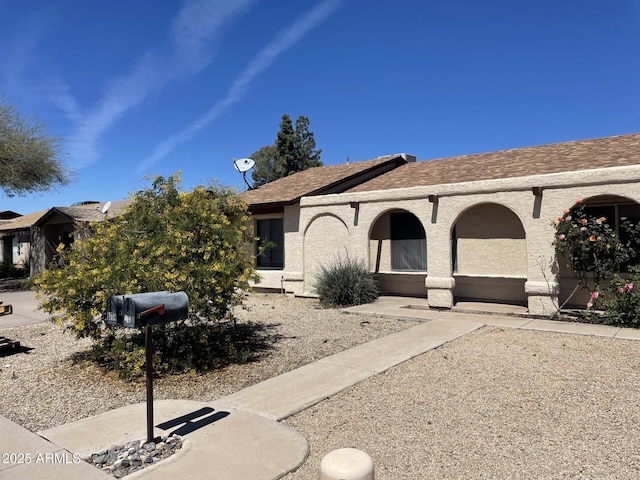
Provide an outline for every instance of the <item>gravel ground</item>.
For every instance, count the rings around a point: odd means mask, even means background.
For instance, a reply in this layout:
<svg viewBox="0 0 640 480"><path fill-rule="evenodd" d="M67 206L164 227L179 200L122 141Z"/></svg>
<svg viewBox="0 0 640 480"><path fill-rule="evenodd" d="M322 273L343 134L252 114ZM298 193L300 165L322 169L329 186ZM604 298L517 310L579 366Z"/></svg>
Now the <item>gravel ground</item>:
<svg viewBox="0 0 640 480"><path fill-rule="evenodd" d="M284 480L318 480L321 456L337 448L354 447L368 452L374 460L377 480L473 478L500 479L640 479L640 342L573 335L487 327L410 360L287 419L286 423L301 432L309 440L310 454L306 462ZM351 347L412 326L413 322L344 314L334 310L320 310L314 300L255 294L248 298L249 310L238 313L242 323L255 322L264 327L263 336L274 347L252 363L232 366L203 375L185 375L154 381L154 397L209 401L278 374ZM33 348L29 353L0 358L0 413L31 430L45 429L146 399L144 383L126 383L85 364L72 364L70 355L88 349L88 341L78 341L51 324L40 324L1 330L2 334Z"/></svg>
<svg viewBox="0 0 640 480"><path fill-rule="evenodd" d="M286 476L285 480L318 479L321 456L337 448L353 447L367 452L374 460L376 480L457 479L640 479L640 342L574 335L484 327L480 330L404 363L289 418L285 422L305 435L310 445L310 456L299 470Z"/></svg>
<svg viewBox="0 0 640 480"><path fill-rule="evenodd" d="M154 380L154 399L186 399L198 401L211 401L266 379L327 356L414 325L414 322L346 314L336 310L322 310L316 300L296 298L278 295L252 294L246 301L247 310L241 309L237 312L239 325L255 324L261 328L259 334L268 347L256 361L234 365L202 375L190 374ZM31 348L30 352L0 357L0 414L33 431L47 429L123 406L146 401L145 380L129 383L86 363L73 363L71 356L89 349L91 343L86 339L79 341L59 327L47 322L33 325L2 329L0 335L19 341L22 346Z"/></svg>

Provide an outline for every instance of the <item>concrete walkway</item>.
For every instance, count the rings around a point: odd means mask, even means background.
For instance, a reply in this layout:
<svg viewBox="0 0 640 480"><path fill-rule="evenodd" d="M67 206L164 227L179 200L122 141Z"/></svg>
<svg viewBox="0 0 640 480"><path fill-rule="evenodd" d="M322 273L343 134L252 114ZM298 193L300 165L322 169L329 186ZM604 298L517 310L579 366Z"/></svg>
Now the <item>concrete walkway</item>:
<svg viewBox="0 0 640 480"><path fill-rule="evenodd" d="M12 305L13 314L0 316L0 329L43 322L50 318L48 314L38 309L39 302L35 297L35 293L31 291L9 291L5 292L0 292L0 300L5 305Z"/></svg>
<svg viewBox="0 0 640 480"><path fill-rule="evenodd" d="M375 303L343 309L348 312L390 318L400 318L426 321L435 320L457 321L470 320L477 321L484 325L574 334L600 336L633 340L640 340L640 329L627 328L575 322L565 322L528 317L521 307L501 304L468 303L458 304L451 310L429 310L426 300L417 298L397 297L379 297Z"/></svg>
<svg viewBox="0 0 640 480"><path fill-rule="evenodd" d="M464 308L447 312L428 310L424 302L418 299L383 297L373 304L349 308L347 312L417 320L414 327L365 344L307 365L208 403L179 400L154 401L154 417L157 435L174 433L177 429L183 434L184 446L180 452L159 464L135 473L127 478L172 479L222 479L247 480L276 479L300 465L308 454L308 444L301 435L279 421L387 369L482 327L488 325L640 340L640 331L607 326L560 322L518 317L518 311L503 311L490 314L465 313ZM87 455L108 447L146 436L146 403L124 407L96 416L34 434L0 416L0 453L30 454L32 462L27 464L0 463L0 480L13 478L56 479L80 478L95 479L113 478L82 462L76 462L77 455ZM48 452L59 454L49 462L34 462L35 457Z"/></svg>

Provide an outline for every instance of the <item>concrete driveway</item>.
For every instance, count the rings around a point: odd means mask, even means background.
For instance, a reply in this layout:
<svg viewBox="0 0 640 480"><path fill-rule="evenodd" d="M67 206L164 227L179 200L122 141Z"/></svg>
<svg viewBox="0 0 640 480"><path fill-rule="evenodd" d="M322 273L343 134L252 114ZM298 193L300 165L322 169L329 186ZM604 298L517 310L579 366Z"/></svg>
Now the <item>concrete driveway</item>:
<svg viewBox="0 0 640 480"><path fill-rule="evenodd" d="M13 313L9 315L4 315L0 316L0 330L11 327L39 323L46 321L50 316L46 313L37 309L39 303L35 296L35 292L31 291L11 291L7 292L0 292L0 299L4 305L12 305Z"/></svg>

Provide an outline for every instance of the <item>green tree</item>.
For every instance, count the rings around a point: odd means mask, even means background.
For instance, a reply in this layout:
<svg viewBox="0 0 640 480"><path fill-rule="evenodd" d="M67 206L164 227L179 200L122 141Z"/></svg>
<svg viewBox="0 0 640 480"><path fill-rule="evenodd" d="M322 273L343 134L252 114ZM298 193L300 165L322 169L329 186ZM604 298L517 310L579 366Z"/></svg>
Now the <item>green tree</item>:
<svg viewBox="0 0 640 480"><path fill-rule="evenodd" d="M69 183L70 173L66 168L60 158L60 146L58 138L46 134L44 123L37 120L22 117L14 106L6 104L0 97L0 188L9 197L25 195L32 192L46 191L56 186L62 186Z"/></svg>
<svg viewBox="0 0 640 480"><path fill-rule="evenodd" d="M301 159L297 159L297 140L296 133L293 127L292 122L289 116L284 114L280 123L280 129L277 135L275 143L276 159L274 169L279 178L287 176L300 170Z"/></svg>
<svg viewBox="0 0 640 480"><path fill-rule="evenodd" d="M142 337L125 336L126 342L121 341L122 330L105 325L104 318L107 300L110 295L157 291L185 291L189 297L189 320L154 327L154 342L161 351L158 365L180 364L182 368L196 368L185 364L185 358L197 359L199 369L210 365L216 354L209 349L221 329L212 327L219 320L229 318L232 307L241 304L244 293L256 276L249 248L254 239L247 224L249 218L246 205L234 191L219 186L199 187L189 192L178 190L180 180L177 174L167 178L157 177L150 188L135 193L131 204L123 214L91 224L70 250L58 249L64 268L52 267L33 279L44 310L55 315L56 323L68 326L78 337L91 337L102 357L119 358L120 367L134 371L143 364L131 365L144 357ZM114 351L115 347L129 350L126 354Z"/></svg>
<svg viewBox="0 0 640 480"><path fill-rule="evenodd" d="M262 147L252 154L251 157L255 162L255 167L252 172L252 177L254 182L254 186L257 187L277 179L281 177L275 172L276 152L275 146L271 145Z"/></svg>
<svg viewBox="0 0 640 480"><path fill-rule="evenodd" d="M299 163L295 166L301 171L311 167L322 166L322 162L320 160L321 150L316 150L316 145L313 133L309 129L309 119L304 116L297 117L295 128L295 136L296 158Z"/></svg>
<svg viewBox="0 0 640 480"><path fill-rule="evenodd" d="M274 145L262 147L251 156L256 162L256 167L252 173L253 183L257 187L272 181L312 167L323 166L320 158L321 150L317 149L313 133L309 128L309 118L302 116L298 117L294 127L290 117L284 114L280 123L280 127Z"/></svg>

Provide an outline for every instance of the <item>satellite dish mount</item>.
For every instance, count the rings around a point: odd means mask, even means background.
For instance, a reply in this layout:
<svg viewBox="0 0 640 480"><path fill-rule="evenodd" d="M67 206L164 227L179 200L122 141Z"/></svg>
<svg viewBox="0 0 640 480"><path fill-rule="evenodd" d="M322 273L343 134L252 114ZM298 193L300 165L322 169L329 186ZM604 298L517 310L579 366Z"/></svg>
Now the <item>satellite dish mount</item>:
<svg viewBox="0 0 640 480"><path fill-rule="evenodd" d="M254 188L248 181L246 177L246 173L255 166L255 161L249 158L244 158L238 159L234 158L233 161L235 169L241 173L242 173L244 182L245 182L249 190Z"/></svg>

